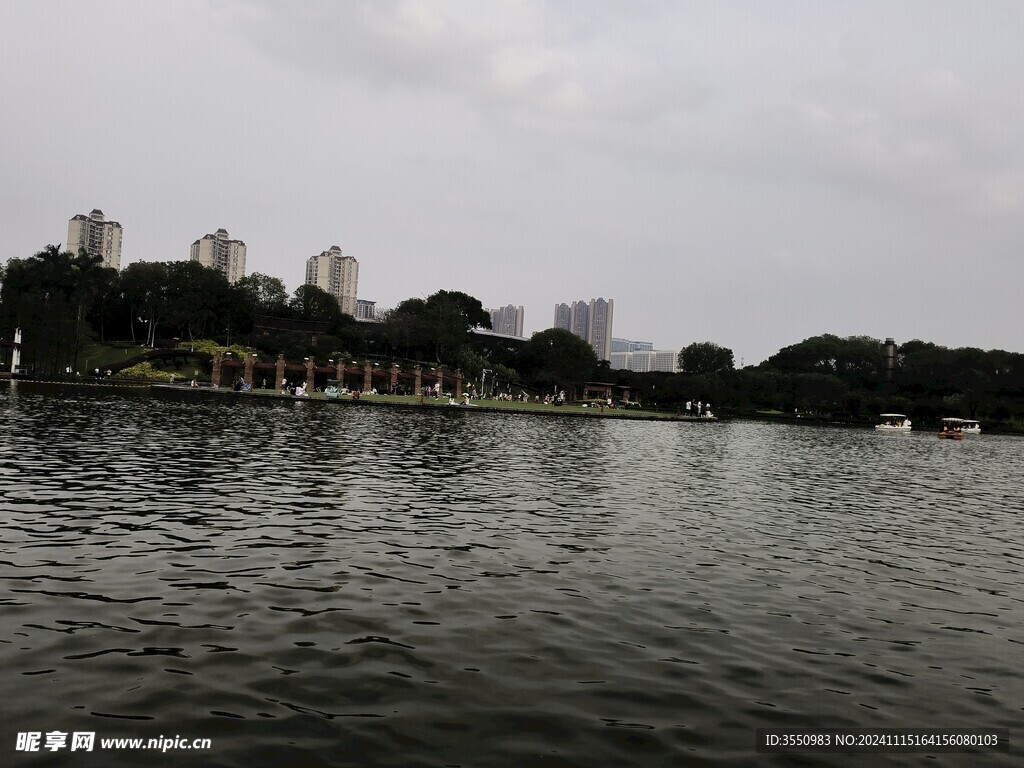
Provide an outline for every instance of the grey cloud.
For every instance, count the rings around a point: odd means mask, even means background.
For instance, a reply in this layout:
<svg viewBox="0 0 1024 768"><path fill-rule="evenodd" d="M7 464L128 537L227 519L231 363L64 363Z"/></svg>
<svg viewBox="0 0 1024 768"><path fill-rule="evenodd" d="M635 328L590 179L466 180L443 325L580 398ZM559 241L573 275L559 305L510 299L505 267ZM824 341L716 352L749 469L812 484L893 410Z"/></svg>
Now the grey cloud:
<svg viewBox="0 0 1024 768"><path fill-rule="evenodd" d="M696 69L673 65L596 32L583 33L563 8L539 5L517 12L516 5L386 2L347 3L309 2L298 8L270 1L226 6L225 28L249 41L266 56L327 80L359 79L372 88L432 90L462 98L470 107L514 119L573 122L594 120L643 121L679 111L699 110L709 99L710 88Z"/></svg>

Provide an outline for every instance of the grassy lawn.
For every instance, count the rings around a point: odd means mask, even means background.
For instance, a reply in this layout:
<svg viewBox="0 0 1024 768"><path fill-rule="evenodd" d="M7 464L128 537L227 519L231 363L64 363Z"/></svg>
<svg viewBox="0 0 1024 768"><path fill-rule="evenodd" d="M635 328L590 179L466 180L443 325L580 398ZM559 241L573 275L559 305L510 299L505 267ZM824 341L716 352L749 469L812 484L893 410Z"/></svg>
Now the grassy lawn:
<svg viewBox="0 0 1024 768"><path fill-rule="evenodd" d="M79 363L83 375L91 373L98 367L102 372L105 367L121 363L144 352L144 348L132 342L117 342L108 344L93 344L85 346L79 353Z"/></svg>
<svg viewBox="0 0 1024 768"><path fill-rule="evenodd" d="M130 341L101 344L91 344L84 347L79 354L80 371L85 376L92 375L98 367L102 375L105 368L123 365L126 361L143 355L152 350ZM176 374L178 378L193 378L198 370L199 380L208 380L209 376L205 371L208 361L195 357L183 351L181 356L174 359L158 358L150 362L157 369Z"/></svg>

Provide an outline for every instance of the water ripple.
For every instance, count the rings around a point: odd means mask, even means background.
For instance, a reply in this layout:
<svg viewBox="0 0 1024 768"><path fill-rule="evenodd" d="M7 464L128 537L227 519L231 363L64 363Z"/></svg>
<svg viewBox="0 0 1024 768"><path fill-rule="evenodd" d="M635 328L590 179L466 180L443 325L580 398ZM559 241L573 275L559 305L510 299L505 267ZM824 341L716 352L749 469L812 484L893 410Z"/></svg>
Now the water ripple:
<svg viewBox="0 0 1024 768"><path fill-rule="evenodd" d="M1024 560L1020 440L988 435L951 445L927 435L886 436L840 429L750 424L657 424L302 404L38 391L22 384L0 388L0 600L5 616L0 637L11 733L42 728L116 735L213 737L210 765L289 765L365 765L748 765L756 727L982 726L1008 728L1019 741L1024 684L1014 649L1024 642ZM920 755L873 755L875 765L918 765ZM815 755L815 765L854 765L844 755ZM785 756L761 756L768 765L808 764ZM128 752L111 757L109 765L138 764ZM1011 765L1010 755L990 755L984 765Z"/></svg>

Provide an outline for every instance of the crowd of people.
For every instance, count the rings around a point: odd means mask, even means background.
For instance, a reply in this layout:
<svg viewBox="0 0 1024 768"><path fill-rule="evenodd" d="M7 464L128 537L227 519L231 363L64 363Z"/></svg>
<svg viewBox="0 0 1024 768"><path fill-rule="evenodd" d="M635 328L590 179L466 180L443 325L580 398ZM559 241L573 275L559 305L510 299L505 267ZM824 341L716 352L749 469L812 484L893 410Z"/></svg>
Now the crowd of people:
<svg viewBox="0 0 1024 768"><path fill-rule="evenodd" d="M566 390L557 389L542 396L538 394L531 396L522 389L519 394L514 394L510 391L502 392L496 387L492 387L489 399L499 402L541 403L545 405L564 406L568 401ZM481 399L480 393L474 384L461 394L461 400L457 401L454 392L443 392L440 381L422 386L421 395L424 399L442 400L446 398L449 405L470 405L472 401ZM690 417L713 418L710 402L688 400L685 404L685 414ZM307 387L303 382L291 383L284 380L279 394L300 397L307 397ZM364 392L358 389L343 388L339 391L356 399L365 394L378 395L376 387ZM407 394L400 384L395 383L389 386L386 394L399 396ZM240 377L233 386L235 391L249 391L253 388ZM618 404L608 397L605 403L597 403L609 408L615 408ZM260 384L261 389L268 389L268 382L265 377ZM318 387L314 387L315 393L322 390Z"/></svg>
<svg viewBox="0 0 1024 768"><path fill-rule="evenodd" d="M692 400L688 400L685 405L686 416L692 416L708 418L712 418L711 403L709 402L697 401L695 404Z"/></svg>

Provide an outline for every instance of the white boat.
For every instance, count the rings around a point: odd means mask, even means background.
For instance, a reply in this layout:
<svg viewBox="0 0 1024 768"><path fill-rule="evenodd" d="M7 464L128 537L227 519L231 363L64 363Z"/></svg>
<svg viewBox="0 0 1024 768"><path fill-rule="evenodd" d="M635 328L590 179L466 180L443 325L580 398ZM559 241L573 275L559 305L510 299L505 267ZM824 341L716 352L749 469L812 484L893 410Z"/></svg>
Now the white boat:
<svg viewBox="0 0 1024 768"><path fill-rule="evenodd" d="M942 419L942 427L938 435L940 439L956 439L958 440L963 438L963 426L964 420L957 417L946 417Z"/></svg>
<svg viewBox="0 0 1024 768"><path fill-rule="evenodd" d="M891 413L881 413L882 423L875 426L875 430L892 431L911 431L911 421L905 414Z"/></svg>
<svg viewBox="0 0 1024 768"><path fill-rule="evenodd" d="M954 431L958 433L975 434L981 434L981 429L980 424L977 420L963 419L956 417L947 417L942 419L943 425L943 431Z"/></svg>

